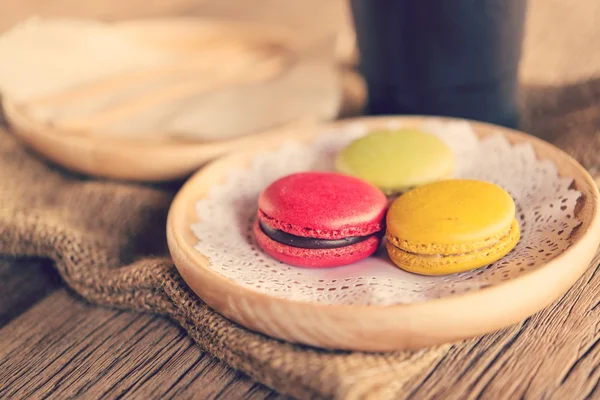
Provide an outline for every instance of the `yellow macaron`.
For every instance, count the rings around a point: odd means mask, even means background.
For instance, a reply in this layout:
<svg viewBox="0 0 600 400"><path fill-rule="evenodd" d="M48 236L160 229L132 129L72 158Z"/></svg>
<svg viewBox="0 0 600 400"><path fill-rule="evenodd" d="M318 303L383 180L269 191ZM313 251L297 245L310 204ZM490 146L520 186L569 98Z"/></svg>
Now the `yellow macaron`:
<svg viewBox="0 0 600 400"><path fill-rule="evenodd" d="M419 187L404 194L393 202L387 214L386 220L387 226L386 234L388 254L393 262L404 270L425 275L443 275L461 272L485 266L498 260L510 252L516 245L520 237L520 228L515 216L515 205L511 196L501 187L485 181L462 179L440 181Z"/></svg>

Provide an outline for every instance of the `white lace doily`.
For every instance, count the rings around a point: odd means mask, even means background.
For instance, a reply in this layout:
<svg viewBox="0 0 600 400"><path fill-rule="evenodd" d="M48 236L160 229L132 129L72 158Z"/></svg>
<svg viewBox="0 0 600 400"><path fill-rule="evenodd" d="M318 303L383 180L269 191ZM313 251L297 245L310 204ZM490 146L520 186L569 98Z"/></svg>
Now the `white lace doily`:
<svg viewBox="0 0 600 400"><path fill-rule="evenodd" d="M324 134L311 146L290 142L278 150L256 156L248 169L231 171L226 183L211 189L208 196L196 203L198 222L191 227L198 240L196 249L210 260L210 268L241 285L269 295L293 300L334 304L385 305L423 301L479 289L511 279L552 259L569 247L571 231L581 223L574 217L574 209L580 193L569 188L573 179L559 177L555 166L550 161L538 161L530 144L510 145L503 135L498 133L479 141L468 122L444 122L433 120L423 125L422 129L437 135L451 147L457 156L456 177L482 179L498 184L507 190L515 200L522 236L516 248L501 260L486 267L463 273L440 277L425 277L402 271L391 263L383 247L373 256L352 265L328 269L307 269L286 265L268 256L255 244L250 227L255 217L258 194L274 180L290 173L308 170L332 170L335 154L344 145L367 132L367 127L361 124L348 125L331 134ZM390 123L390 128L397 128L397 124Z"/></svg>

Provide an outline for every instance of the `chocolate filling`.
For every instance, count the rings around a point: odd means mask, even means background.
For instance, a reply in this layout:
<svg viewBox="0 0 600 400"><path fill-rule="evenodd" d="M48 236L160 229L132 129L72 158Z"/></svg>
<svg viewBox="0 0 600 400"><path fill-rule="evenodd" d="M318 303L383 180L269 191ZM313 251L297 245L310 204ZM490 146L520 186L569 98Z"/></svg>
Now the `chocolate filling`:
<svg viewBox="0 0 600 400"><path fill-rule="evenodd" d="M261 221L259 221L259 225L262 231L270 238L275 241L285 245L298 248L313 249L333 249L352 245L363 241L376 234L364 236L356 236L339 239L325 239L305 237L296 236L268 226Z"/></svg>

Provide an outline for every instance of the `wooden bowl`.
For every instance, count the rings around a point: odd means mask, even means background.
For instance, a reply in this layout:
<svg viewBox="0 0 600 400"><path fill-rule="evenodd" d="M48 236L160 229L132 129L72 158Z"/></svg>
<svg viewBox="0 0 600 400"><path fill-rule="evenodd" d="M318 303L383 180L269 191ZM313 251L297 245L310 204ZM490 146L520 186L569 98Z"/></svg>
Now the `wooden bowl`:
<svg viewBox="0 0 600 400"><path fill-rule="evenodd" d="M4 101L3 105L6 119L13 133L26 144L47 159L70 170L87 175L112 179L152 182L176 180L188 176L210 160L236 149L242 149L267 142L281 134L286 129L279 129L219 142L159 141L143 141L136 139L103 138L83 135L67 135L23 115L13 103Z"/></svg>
<svg viewBox="0 0 600 400"><path fill-rule="evenodd" d="M161 132L149 132L147 136L133 137L120 137L108 132L104 134L92 134L84 129L69 130L36 120L28 111L27 104L18 104L5 94L2 100L5 117L15 135L31 148L49 160L75 172L98 177L139 181L168 181L186 177L208 161L231 151L262 143L266 139L281 133L280 127L273 132L260 130L255 134L216 141L200 141L185 137L167 137ZM303 51L313 51L314 44L305 43L285 29L257 25L248 23L215 21L195 18L168 18L130 21L115 23L115 28L125 34L156 47L180 53L193 52L214 35L221 35L225 37L224 41L230 44L242 37L251 43L281 43L295 57ZM342 86L339 81L339 91L323 110L309 110L296 121L288 121L293 125L307 121L329 120L335 118L341 106ZM225 110L217 119L231 117ZM332 103L337 104L338 110L331 109ZM311 74L311 80L317 79Z"/></svg>
<svg viewBox="0 0 600 400"><path fill-rule="evenodd" d="M422 302L387 306L332 305L295 301L270 296L237 284L210 268L207 258L194 248L198 240L189 227L199 220L193 205L207 195L212 186L224 182L230 170L246 166L257 152L280 146L281 138L264 146L255 146L247 151L227 156L210 164L191 178L176 196L169 213L167 227L168 242L171 254L178 270L191 289L211 307L226 317L250 329L272 337L323 348L371 351L386 351L417 348L455 341L491 332L514 324L547 306L566 292L588 267L600 243L599 191L589 174L570 156L546 142L523 133L482 123L472 122L472 126L479 137L500 132L512 143L529 142L539 159L550 160L557 166L559 175L574 178L574 188L582 193L575 215L582 223L571 236L571 246L557 257L537 268L527 271L516 277L485 288L451 296ZM356 119L371 129L385 129L391 118L364 118ZM424 117L395 118L404 126L416 126L425 121ZM315 137L314 130L307 129L295 135L298 140L311 142ZM335 127L348 122L341 121L330 126Z"/></svg>

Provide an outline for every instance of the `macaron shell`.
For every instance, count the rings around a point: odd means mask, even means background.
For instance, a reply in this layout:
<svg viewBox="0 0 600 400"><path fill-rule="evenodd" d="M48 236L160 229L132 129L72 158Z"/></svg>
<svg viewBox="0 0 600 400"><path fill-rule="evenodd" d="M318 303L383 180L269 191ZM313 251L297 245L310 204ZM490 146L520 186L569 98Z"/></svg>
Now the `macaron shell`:
<svg viewBox="0 0 600 400"><path fill-rule="evenodd" d="M286 176L274 182L261 193L258 202L258 217L271 227L298 236L328 239L337 239L353 236L364 236L383 230L384 218L387 207L387 200L384 194L374 186L357 178L332 172L304 172Z"/></svg>
<svg viewBox="0 0 600 400"><path fill-rule="evenodd" d="M416 243L401 239L392 235L388 232L386 232L387 240L396 247L407 252L426 255L437 255L442 254L446 255L461 254L488 247L496 243L506 235L506 231L494 235L481 240L477 240L456 244L424 243Z"/></svg>
<svg viewBox="0 0 600 400"><path fill-rule="evenodd" d="M397 244L407 252L423 254L457 254L484 247L486 243L492 243L508 232L515 216L515 207L513 199L504 189L492 183L476 180L458 179L437 182L414 189L401 196L392 203L386 218L389 236L395 238Z"/></svg>
<svg viewBox="0 0 600 400"><path fill-rule="evenodd" d="M463 254L441 255L428 255L409 253L394 246L391 242L387 242L386 246L390 259L399 267L404 270L418 274L436 276L463 272L488 265L500 259L509 253L516 245L520 238L520 229L518 223L515 218L509 233L493 246Z"/></svg>
<svg viewBox="0 0 600 400"><path fill-rule="evenodd" d="M429 183L451 176L455 168L455 157L451 150L442 140L431 134L415 129L405 129L373 132L352 142L341 151L336 158L336 170L365 180L377 186L387 194L402 192L415 186Z"/></svg>
<svg viewBox="0 0 600 400"><path fill-rule="evenodd" d="M255 238L259 246L268 254L272 257L287 264L307 268L326 268L347 265L361 260L373 254L378 248L380 244L380 238L374 235L359 243L353 245L332 249L304 249L285 245L277 242L269 238L261 229L257 221L255 221L253 228Z"/></svg>

